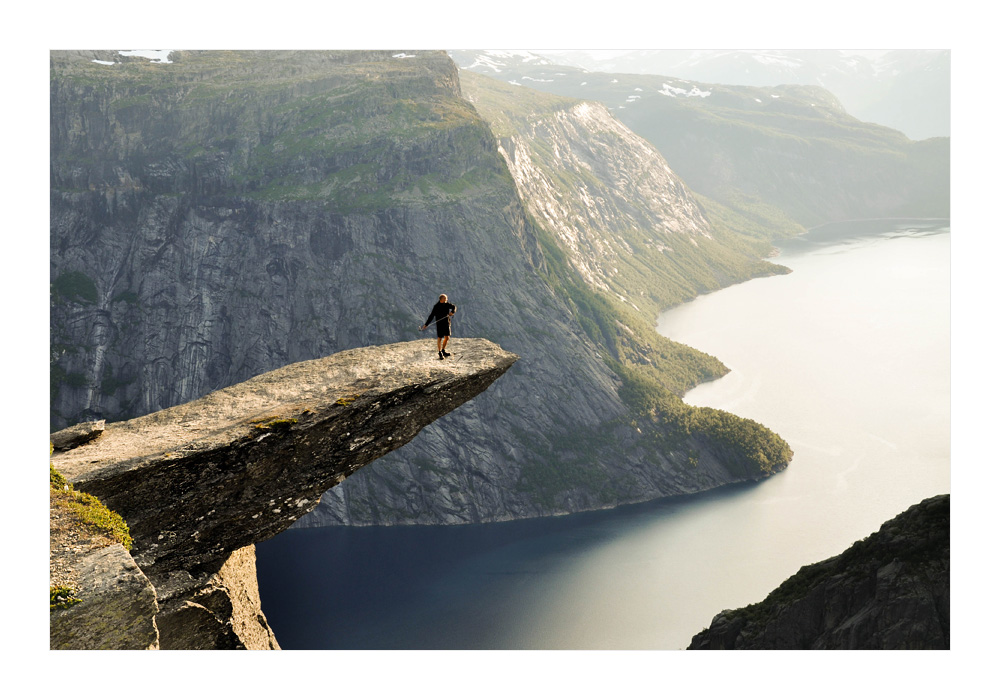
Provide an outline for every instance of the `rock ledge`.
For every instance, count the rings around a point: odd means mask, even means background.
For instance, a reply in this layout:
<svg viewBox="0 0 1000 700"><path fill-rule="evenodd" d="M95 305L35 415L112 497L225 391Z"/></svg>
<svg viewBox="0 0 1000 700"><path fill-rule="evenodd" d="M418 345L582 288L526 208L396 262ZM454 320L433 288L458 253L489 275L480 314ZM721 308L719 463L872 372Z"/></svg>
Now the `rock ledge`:
<svg viewBox="0 0 1000 700"><path fill-rule="evenodd" d="M212 613L227 628L226 634L209 633L213 639L243 639L247 634L232 634L232 630L267 627L261 613L253 624L227 617L236 608L255 616L228 598L235 588L256 594L256 579L248 584L246 569L253 561L251 546L282 531L317 505L323 493L363 466L412 440L423 427L482 392L519 358L484 339L454 339L449 347L455 355L444 362L438 359L432 341L425 340L353 349L320 359L293 364L209 394L200 399L125 422L107 424L99 437L81 446L53 455L52 464L79 490L92 493L125 518L135 541L132 557L157 589L161 612L156 619L162 635L173 627L164 612L187 610L209 582L216 586L210 599L226 598ZM234 588L220 582L236 568L242 571ZM161 638L161 646L168 649L167 638L183 638L172 633ZM274 639L269 630L248 636ZM196 641L185 638L185 649L196 645ZM241 566L228 563L235 554Z"/></svg>

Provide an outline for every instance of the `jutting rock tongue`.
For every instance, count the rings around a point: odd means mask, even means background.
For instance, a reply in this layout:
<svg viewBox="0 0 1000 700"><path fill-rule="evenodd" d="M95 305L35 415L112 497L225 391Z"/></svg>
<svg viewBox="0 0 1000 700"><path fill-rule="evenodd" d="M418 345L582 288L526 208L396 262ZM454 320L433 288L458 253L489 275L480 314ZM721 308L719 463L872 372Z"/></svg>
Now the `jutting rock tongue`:
<svg viewBox="0 0 1000 700"><path fill-rule="evenodd" d="M422 428L485 390L519 358L487 340L455 339L455 356L442 363L426 340L353 349L315 360L293 364L207 395L195 401L124 422L107 424L89 443L54 453L52 465L80 490L95 495L126 519L135 543L132 557L156 589L159 648L278 648L260 608L256 585L253 544L278 534L319 503L322 494L365 465L412 440Z"/></svg>
<svg viewBox="0 0 1000 700"><path fill-rule="evenodd" d="M323 493L366 464L412 440L423 427L482 392L514 363L518 357L482 339L455 339L454 346L459 359L442 363L425 340L353 349L315 360L293 364L210 394L195 401L124 422L108 424L98 440L53 457L53 465L80 489L94 494L126 518L136 543L136 561L145 569L188 568L277 534L316 505Z"/></svg>

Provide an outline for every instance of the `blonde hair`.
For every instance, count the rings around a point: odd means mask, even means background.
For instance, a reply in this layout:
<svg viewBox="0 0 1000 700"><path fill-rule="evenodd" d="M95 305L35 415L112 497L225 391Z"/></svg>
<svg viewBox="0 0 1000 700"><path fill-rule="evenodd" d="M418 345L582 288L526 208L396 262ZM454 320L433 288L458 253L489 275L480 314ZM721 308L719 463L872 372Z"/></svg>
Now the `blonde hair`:
<svg viewBox="0 0 1000 700"><path fill-rule="evenodd" d="M440 294L439 297L439 301L442 300L447 300L447 295L445 294Z"/></svg>

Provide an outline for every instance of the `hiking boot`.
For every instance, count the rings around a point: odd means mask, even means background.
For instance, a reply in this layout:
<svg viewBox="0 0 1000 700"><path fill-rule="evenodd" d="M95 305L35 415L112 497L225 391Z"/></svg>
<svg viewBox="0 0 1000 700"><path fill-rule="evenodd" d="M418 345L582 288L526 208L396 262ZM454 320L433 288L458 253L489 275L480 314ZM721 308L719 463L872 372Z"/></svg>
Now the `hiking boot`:
<svg viewBox="0 0 1000 700"><path fill-rule="evenodd" d="M444 355L443 351L438 351L438 353L439 359L443 360L445 355Z"/></svg>
<svg viewBox="0 0 1000 700"><path fill-rule="evenodd" d="M450 357L451 355L452 354L445 351L442 351L443 357Z"/></svg>

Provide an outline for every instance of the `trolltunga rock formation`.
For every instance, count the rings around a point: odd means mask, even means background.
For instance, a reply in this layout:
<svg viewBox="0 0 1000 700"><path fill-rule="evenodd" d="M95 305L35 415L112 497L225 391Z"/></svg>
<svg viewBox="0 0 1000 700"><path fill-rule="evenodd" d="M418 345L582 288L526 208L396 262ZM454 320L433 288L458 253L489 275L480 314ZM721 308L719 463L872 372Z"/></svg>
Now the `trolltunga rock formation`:
<svg viewBox="0 0 1000 700"><path fill-rule="evenodd" d="M157 590L159 648L278 648L259 606L253 544L279 533L316 505L323 493L365 465L412 440L423 427L482 392L517 360L517 356L481 339L456 339L451 346L456 356L440 362L428 340L359 348L315 360L293 364L207 395L195 401L124 422L108 424L96 440L52 455L52 465L80 490L94 494L126 519L135 542L131 556Z"/></svg>

